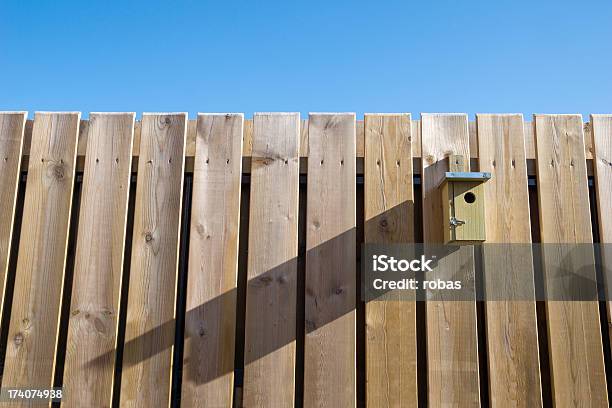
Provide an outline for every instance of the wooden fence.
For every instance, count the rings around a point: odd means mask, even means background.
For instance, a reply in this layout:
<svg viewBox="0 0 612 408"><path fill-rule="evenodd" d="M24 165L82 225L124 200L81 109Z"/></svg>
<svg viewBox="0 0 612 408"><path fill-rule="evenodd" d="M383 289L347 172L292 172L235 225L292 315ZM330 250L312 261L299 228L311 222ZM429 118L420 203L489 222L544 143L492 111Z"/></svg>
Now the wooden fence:
<svg viewBox="0 0 612 408"><path fill-rule="evenodd" d="M577 243L612 242L612 115L593 115L585 125L580 115L535 115L529 124L519 115L478 115L474 123L464 114L422 114L419 121L406 114L367 114L362 122L350 113L312 113L306 121L292 113L261 113L246 121L241 114L202 114L190 121L184 113L146 114L137 122L133 113L92 113L86 121L77 113L37 113L31 122L24 112L0 112L0 251L2 387L64 387L63 406L291 407L508 406L608 406L611 309L601 302L440 302L360 302L360 248L362 243L441 242L443 237L438 163L451 153L471 157L470 169L491 172L493 178L485 184L487 242L524 243ZM527 275L507 273L507 282L532 281L539 268L533 264Z"/></svg>

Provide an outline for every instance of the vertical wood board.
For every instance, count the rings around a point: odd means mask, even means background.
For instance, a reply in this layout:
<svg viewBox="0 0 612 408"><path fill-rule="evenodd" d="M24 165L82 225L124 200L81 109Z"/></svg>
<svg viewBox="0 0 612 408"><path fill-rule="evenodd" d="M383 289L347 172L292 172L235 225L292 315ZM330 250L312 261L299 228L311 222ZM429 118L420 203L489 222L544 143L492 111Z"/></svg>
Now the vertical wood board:
<svg viewBox="0 0 612 408"><path fill-rule="evenodd" d="M411 122L409 114L365 114L365 150L364 154L365 212L364 240L366 244L371 243L385 244L414 242L414 203L411 137ZM366 387L367 405L371 407L396 406L417 406L416 303L402 298L400 291L395 294L386 292L385 299L378 299L366 303Z"/></svg>
<svg viewBox="0 0 612 408"><path fill-rule="evenodd" d="M187 114L152 114L145 113L143 117L135 208L125 342L123 361L121 389L121 406L167 406L170 401L171 369L175 327L175 305L184 162L185 140L187 125Z"/></svg>
<svg viewBox="0 0 612 408"><path fill-rule="evenodd" d="M18 185L21 163L22 151L27 112L0 112L0 291L0 316L2 316L6 286L6 280L8 271L14 223ZM2 326L8 323L2 321Z"/></svg>
<svg viewBox="0 0 612 408"><path fill-rule="evenodd" d="M350 407L356 405L356 255L356 174L356 139L354 114L309 114L309 149L307 205L305 295L305 345L304 402L306 407Z"/></svg>
<svg viewBox="0 0 612 408"><path fill-rule="evenodd" d="M480 171L491 173L491 179L484 183L486 242L483 249L483 269L486 293L495 299L486 303L487 352L489 372L489 401L492 407L504 407L510 404L517 407L542 407L542 397L539 362L533 261L531 247L531 230L524 132L522 115L499 115L479 114L477 119Z"/></svg>
<svg viewBox="0 0 612 408"><path fill-rule="evenodd" d="M461 301L428 300L426 306L428 377L428 392L429 404L433 406L455 405L464 406L476 406L480 405L479 384L479 376L475 301ZM439 186L444 177L447 164L446 157L450 155L462 155L466 161L466 168L462 171L469 171L468 165L470 154L467 114L422 114L421 123L422 130L423 226L425 243L442 244L444 239L444 228L449 228L448 221L443 218L442 199ZM459 265L463 265L470 274L474 275L473 250L467 249L437 261L436 275L443 278L449 274Z"/></svg>
<svg viewBox="0 0 612 408"><path fill-rule="evenodd" d="M610 295L612 287L612 173L612 115L591 115L591 124L592 128L595 182L600 240L601 244L602 268L605 288L607 297L607 317L608 327L612 328L612 301ZM610 336L612 336L612 331L610 331Z"/></svg>
<svg viewBox="0 0 612 408"><path fill-rule="evenodd" d="M32 387L47 388L52 385L54 371L60 312L74 181L74 173L80 113L56 113L36 112L32 134L31 150L24 206L12 308L2 385L6 387Z"/></svg>
<svg viewBox="0 0 612 408"><path fill-rule="evenodd" d="M253 120L253 155L251 175L247 297L246 302L245 369L243 406L294 406L297 273L298 237L299 163L300 118L298 113L257 113Z"/></svg>
<svg viewBox="0 0 612 408"><path fill-rule="evenodd" d="M550 298L552 291L549 280L554 276L559 276L566 269L595 282L594 256L578 246L574 248L571 244L591 244L592 238L583 129L581 115L534 115L535 128L540 216L540 232L543 245L543 266L547 293ZM608 406L598 305L596 301L563 301L553 300L546 303L552 388L554 401L557 406L571 406L589 404L593 406Z"/></svg>
<svg viewBox="0 0 612 408"><path fill-rule="evenodd" d="M244 119L242 114L198 114L195 154L189 252L184 353L181 401L183 406L231 406L233 391L237 276L238 258L238 236L240 217L241 159L243 127Z"/></svg>
<svg viewBox="0 0 612 408"><path fill-rule="evenodd" d="M135 115L131 113L103 114L92 113L89 120L87 153L83 181L76 250L63 385L65 393L62 404L66 406L105 406L110 404L112 392L119 305L129 190L133 133Z"/></svg>

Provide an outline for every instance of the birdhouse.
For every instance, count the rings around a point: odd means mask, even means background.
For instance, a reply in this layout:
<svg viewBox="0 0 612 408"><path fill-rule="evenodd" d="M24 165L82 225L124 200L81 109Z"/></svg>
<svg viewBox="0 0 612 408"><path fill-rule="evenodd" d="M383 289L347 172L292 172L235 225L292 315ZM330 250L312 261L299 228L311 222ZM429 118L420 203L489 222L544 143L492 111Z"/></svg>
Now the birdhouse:
<svg viewBox="0 0 612 408"><path fill-rule="evenodd" d="M486 241L485 220L484 183L491 178L491 174L484 172L469 172L451 171L445 173L445 177L440 185L444 218L444 243L463 244Z"/></svg>

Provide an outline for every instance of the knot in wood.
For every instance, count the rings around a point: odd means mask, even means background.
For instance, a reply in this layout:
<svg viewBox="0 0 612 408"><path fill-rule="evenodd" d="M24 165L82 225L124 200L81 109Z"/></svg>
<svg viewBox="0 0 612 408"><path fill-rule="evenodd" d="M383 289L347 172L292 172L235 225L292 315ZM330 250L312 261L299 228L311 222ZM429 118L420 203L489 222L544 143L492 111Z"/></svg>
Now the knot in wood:
<svg viewBox="0 0 612 408"><path fill-rule="evenodd" d="M274 161L275 160L271 157L262 157L261 159L261 163L266 166L267 166L273 163Z"/></svg>
<svg viewBox="0 0 612 408"><path fill-rule="evenodd" d="M205 228L203 224L202 223L198 223L196 226L196 230L199 235L202 236L203 236L205 232Z"/></svg>
<svg viewBox="0 0 612 408"><path fill-rule="evenodd" d="M31 322L28 318L24 318L23 320L22 318L22 329L26 331L31 329Z"/></svg>
<svg viewBox="0 0 612 408"><path fill-rule="evenodd" d="M93 325L95 329L98 333L103 335L107 333L107 328L103 320L98 317L96 317L93 321Z"/></svg>
<svg viewBox="0 0 612 408"><path fill-rule="evenodd" d="M53 173L55 178L60 180L64 178L65 172L64 166L62 165L55 165L53 168Z"/></svg>
<svg viewBox="0 0 612 408"><path fill-rule="evenodd" d="M145 241L148 243L152 241L153 240L153 236L150 232L146 232L148 233L145 233Z"/></svg>
<svg viewBox="0 0 612 408"><path fill-rule="evenodd" d="M267 286L268 285L272 282L273 279L271 277L267 276L263 276L259 278L259 281L263 284Z"/></svg>
<svg viewBox="0 0 612 408"><path fill-rule="evenodd" d="M316 323L310 320L305 320L305 325L307 332L311 332L315 330L316 328Z"/></svg>
<svg viewBox="0 0 612 408"><path fill-rule="evenodd" d="M14 340L15 345L19 346L23 343L24 339L24 337L23 333L20 332L15 335L13 340Z"/></svg>

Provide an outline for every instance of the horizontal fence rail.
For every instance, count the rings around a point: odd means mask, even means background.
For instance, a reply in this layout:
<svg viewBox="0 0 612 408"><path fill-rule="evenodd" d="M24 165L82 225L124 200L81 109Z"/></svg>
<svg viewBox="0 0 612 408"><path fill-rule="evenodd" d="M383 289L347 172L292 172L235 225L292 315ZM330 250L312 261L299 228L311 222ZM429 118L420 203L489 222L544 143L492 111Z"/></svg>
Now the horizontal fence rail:
<svg viewBox="0 0 612 408"><path fill-rule="evenodd" d="M38 112L29 120L26 112L0 112L0 344L2 389L62 387L61 406L182 407L355 407L490 406L494 407L609 406L612 305L608 298L571 300L521 296L554 290L550 280L578 269L578 279L569 286L591 283L595 292L609 293L612 257L604 248L612 239L612 115L591 115L586 124L580 115L535 115L527 123L521 114L478 114L473 122L464 114L367 114L359 121L353 113L311 113L305 120L297 113L257 113L249 120L240 113L199 114L191 120L186 113L146 113L137 121L134 113L91 113L86 121L79 112ZM407 300L391 289L378 299L365 299L362 284L370 260L361 246L404 244L444 244L448 222L444 184L449 172L485 172L490 179L482 185L482 228L488 245L466 246L436 259L433 271L452 280L458 266L468 278L464 293L492 293L502 286L509 297L490 300L475 295L459 301L424 290ZM570 251L572 244L594 250ZM25 406L33 401L13 401Z"/></svg>

